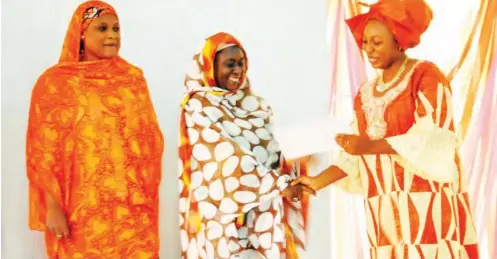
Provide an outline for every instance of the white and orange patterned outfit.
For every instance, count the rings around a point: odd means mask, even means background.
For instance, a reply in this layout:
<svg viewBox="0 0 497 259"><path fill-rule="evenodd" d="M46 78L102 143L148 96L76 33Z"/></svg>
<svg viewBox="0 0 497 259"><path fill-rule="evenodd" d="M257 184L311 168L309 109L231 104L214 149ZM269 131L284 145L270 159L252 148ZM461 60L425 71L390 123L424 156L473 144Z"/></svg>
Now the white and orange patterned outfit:
<svg viewBox="0 0 497 259"><path fill-rule="evenodd" d="M354 126L355 134L368 137L373 140L385 138L397 154L362 155L358 156L342 153L337 164L348 176L336 183L348 191L360 193L365 199L367 227L371 258L379 259L388 258L473 259L478 258L477 236L470 209L465 181L460 168L457 153L457 141L454 131L453 112L451 104L451 91L450 86L444 76L433 63L418 61L398 84L380 96L373 94L377 79L363 85L355 100L355 119Z"/></svg>
<svg viewBox="0 0 497 259"><path fill-rule="evenodd" d="M301 202L288 202L282 198L281 193L299 172L295 167L287 165L282 158L278 144L273 138L270 121L271 117L271 110L261 98L251 93L249 81L245 78L241 87L235 91L229 91L215 86L213 62L217 52L224 47L236 45L243 49L240 43L231 35L224 33L219 33L208 38L201 54L194 56L192 68L187 74L185 82L187 93L181 114L180 131L181 135L180 158L180 231L182 250L182 258L266 258L297 258L296 247L303 247L304 235L304 221ZM198 229L194 230L188 226L194 216L199 216Z"/></svg>

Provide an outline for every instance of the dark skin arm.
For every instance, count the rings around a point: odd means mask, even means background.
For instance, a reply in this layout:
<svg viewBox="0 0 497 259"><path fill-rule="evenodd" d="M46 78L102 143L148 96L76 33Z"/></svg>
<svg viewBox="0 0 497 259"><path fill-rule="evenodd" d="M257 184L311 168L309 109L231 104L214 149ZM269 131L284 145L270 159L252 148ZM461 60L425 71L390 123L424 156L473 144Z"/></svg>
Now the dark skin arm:
<svg viewBox="0 0 497 259"><path fill-rule="evenodd" d="M296 186L302 185L310 188L315 191L318 191L339 180L347 176L348 175L336 166L331 166L326 169L316 176L302 176L297 179L290 184Z"/></svg>
<svg viewBox="0 0 497 259"><path fill-rule="evenodd" d="M288 201L293 202L291 201L301 200L303 195L307 195L309 194L314 195L317 193L313 189L305 185L290 185L284 190L282 192L283 197L285 197Z"/></svg>
<svg viewBox="0 0 497 259"><path fill-rule="evenodd" d="M396 152L388 143L385 139L375 140L371 140L367 137L355 135L339 134L336 138L336 142L348 153L354 155L363 155L386 154L396 154ZM347 174L337 166L330 166L318 175L313 177L305 176L300 177L291 183L294 185L303 185L307 186L315 191L318 191L339 180L347 176Z"/></svg>
<svg viewBox="0 0 497 259"><path fill-rule="evenodd" d="M338 145L342 147L347 153L354 155L362 155L385 154L397 154L395 150L391 147L385 139L375 140L370 140L369 137L360 136L356 135L338 134L335 139Z"/></svg>

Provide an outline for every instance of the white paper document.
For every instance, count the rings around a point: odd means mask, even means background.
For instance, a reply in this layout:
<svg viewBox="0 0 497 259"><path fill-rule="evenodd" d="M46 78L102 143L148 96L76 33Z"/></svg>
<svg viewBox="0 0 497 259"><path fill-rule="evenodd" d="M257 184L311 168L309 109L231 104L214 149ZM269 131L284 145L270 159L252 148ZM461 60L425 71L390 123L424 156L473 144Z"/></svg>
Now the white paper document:
<svg viewBox="0 0 497 259"><path fill-rule="evenodd" d="M340 133L351 134L350 122L351 121L336 117L330 117L325 117L303 121L299 121L298 123L286 125L274 125L274 136L278 142L284 156L288 159L294 159L325 152L330 152L335 155L341 148L335 141L335 136Z"/></svg>

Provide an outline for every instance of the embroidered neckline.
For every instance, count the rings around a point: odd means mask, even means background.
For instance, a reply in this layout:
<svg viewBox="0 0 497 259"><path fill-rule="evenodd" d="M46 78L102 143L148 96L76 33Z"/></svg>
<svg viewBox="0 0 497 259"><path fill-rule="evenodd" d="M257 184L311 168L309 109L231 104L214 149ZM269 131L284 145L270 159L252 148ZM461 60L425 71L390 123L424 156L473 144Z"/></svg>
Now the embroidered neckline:
<svg viewBox="0 0 497 259"><path fill-rule="evenodd" d="M367 128L366 132L370 139L375 140L381 139L385 137L387 132L387 124L384 118L384 114L386 109L392 101L396 99L407 88L410 79L416 68L424 61L418 60L400 82L394 87L390 89L384 94L381 96L374 96L374 88L377 82L377 78L366 83L360 90L362 105L362 109L365 114L367 124Z"/></svg>

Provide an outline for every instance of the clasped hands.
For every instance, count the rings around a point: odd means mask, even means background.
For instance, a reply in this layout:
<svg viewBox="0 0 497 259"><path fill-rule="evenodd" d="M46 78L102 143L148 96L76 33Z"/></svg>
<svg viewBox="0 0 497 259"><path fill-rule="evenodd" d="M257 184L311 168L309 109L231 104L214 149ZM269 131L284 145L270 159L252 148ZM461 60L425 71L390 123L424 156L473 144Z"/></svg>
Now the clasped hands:
<svg viewBox="0 0 497 259"><path fill-rule="evenodd" d="M321 180L319 176L301 176L296 179L292 181L290 185L284 192L284 196L291 201L296 201L300 199L304 195L310 194L315 195L317 191L328 185ZM375 143L367 137L355 135L342 134L338 134L335 138L338 145L346 152L353 155L358 155L367 154L371 152L373 147ZM303 160L309 159L309 157L305 157L300 159Z"/></svg>

